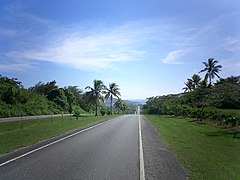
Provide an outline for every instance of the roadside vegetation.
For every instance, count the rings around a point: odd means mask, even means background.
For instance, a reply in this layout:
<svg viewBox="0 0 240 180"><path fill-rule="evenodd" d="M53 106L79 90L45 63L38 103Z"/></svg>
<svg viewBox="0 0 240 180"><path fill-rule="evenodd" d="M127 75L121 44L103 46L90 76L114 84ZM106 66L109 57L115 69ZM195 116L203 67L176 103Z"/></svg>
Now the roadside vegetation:
<svg viewBox="0 0 240 180"><path fill-rule="evenodd" d="M190 179L197 180L202 179L206 180L219 179L230 179L235 180L240 179L240 158L239 154L240 150L240 137L233 138L233 133L230 129L226 128L220 128L216 126L209 125L203 124L199 125L197 122L193 122L192 119L186 118L179 118L170 116L154 115L146 115L147 119L149 119L157 129L159 131L160 135L169 146L170 150L176 153L179 159L189 171Z"/></svg>
<svg viewBox="0 0 240 180"><path fill-rule="evenodd" d="M125 107L121 106L114 106L113 110L113 97L120 99L120 89L116 83L111 83L108 88L101 80L94 80L93 86L88 86L84 89L88 90L85 92L76 86L71 86L59 87L56 81L53 81L45 83L39 82L35 85L27 89L23 87L22 83L15 78L11 78L5 77L0 75L0 117L9 117L38 115L57 114L66 113L73 114L78 117L80 114L93 113L97 116L101 113L101 115L117 113L122 112L126 112L126 110L130 110L127 105ZM111 100L110 107L106 106L105 101L109 99Z"/></svg>
<svg viewBox="0 0 240 180"><path fill-rule="evenodd" d="M172 94L163 96L159 96L148 98L146 105L143 108L145 113L152 114L171 115L194 118L200 123L207 123L210 121L217 124L224 125L228 127L233 127L237 134L239 132L240 118L240 76L232 76L224 79L219 77L218 72L221 70L222 66L217 64L218 62L211 57L207 62L204 62L204 69L199 73L206 72L204 79L201 79L199 75L195 74L185 82L186 87L183 87L184 93L176 94ZM213 77L218 77L219 79L213 84Z"/></svg>
<svg viewBox="0 0 240 180"><path fill-rule="evenodd" d="M190 171L190 179L240 179L240 158L239 154L240 150L240 76L231 76L226 78L222 78L218 75L222 68L215 59L211 58L206 62L203 62L204 68L198 72L206 74L203 79L196 73L184 83L183 93L152 97L148 98L146 103L143 107L142 111L153 124L158 130L161 136L170 147L177 155L181 161ZM218 81L213 81L215 77Z"/></svg>
<svg viewBox="0 0 240 180"><path fill-rule="evenodd" d="M98 116L96 117L92 115L83 115L77 118L68 116L66 117L62 117L33 120L26 120L11 122L4 122L0 123L0 155L6 153L13 151L19 148L24 147L38 143L38 142L64 134L88 127L92 125L112 118L117 117L117 115L103 116Z"/></svg>
<svg viewBox="0 0 240 180"><path fill-rule="evenodd" d="M31 145L50 138L54 137L93 125L93 124L113 118L118 116L118 114L133 113L135 110L134 106L130 108L124 101L120 99L120 89L116 83L109 84L109 87L105 86L101 80L93 80L93 86L88 86L84 89L88 90L84 92L76 86L58 87L56 81L53 81L45 83L39 82L34 86L27 89L24 88L21 82L14 78L11 79L7 77L0 76L0 117L6 117L34 115L58 114L69 113L70 115L66 117L65 116L54 118L27 120L23 120L12 122L0 122L0 154L10 152L19 148ZM105 102L110 100L110 106L107 106ZM117 98L113 106L113 97L117 97Z"/></svg>

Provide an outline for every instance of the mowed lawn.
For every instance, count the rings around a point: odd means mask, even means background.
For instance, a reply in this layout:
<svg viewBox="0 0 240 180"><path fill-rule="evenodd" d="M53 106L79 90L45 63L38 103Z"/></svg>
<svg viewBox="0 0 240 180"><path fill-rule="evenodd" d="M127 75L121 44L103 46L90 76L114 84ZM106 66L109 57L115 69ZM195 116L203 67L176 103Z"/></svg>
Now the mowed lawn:
<svg viewBox="0 0 240 180"><path fill-rule="evenodd" d="M176 153L180 161L184 164L186 168L190 170L190 174L189 172L190 179L194 179L198 180L202 179L207 180L205 179L214 180L212 179L221 180L240 180L240 135L238 134L237 138L233 138L233 134L232 134L230 129L226 129L222 127L218 127L202 124L198 124L193 122L189 119L183 119L172 117L153 115L146 115L147 119L149 119L153 124L159 131L160 135L169 146L172 151Z"/></svg>
<svg viewBox="0 0 240 180"><path fill-rule="evenodd" d="M0 155L6 153L13 151L19 148L28 146L39 142L40 141L61 135L79 129L85 128L102 121L104 121L118 116L116 115L111 115L109 116L89 116L79 117L78 121L75 117L69 118L71 117L60 117L54 118L40 119L11 122L4 122L0 123Z"/></svg>

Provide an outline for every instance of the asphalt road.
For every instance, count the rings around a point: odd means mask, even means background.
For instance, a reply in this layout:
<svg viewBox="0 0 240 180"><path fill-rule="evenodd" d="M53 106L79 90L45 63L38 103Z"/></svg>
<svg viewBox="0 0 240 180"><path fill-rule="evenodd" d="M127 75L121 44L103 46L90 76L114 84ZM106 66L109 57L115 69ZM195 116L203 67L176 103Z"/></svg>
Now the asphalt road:
<svg viewBox="0 0 240 180"><path fill-rule="evenodd" d="M82 179L101 180L105 179L124 180L135 180L139 179L139 170L138 127L138 115L127 115L120 117L84 132L48 147L0 167L0 179L60 179Z"/></svg>
<svg viewBox="0 0 240 180"><path fill-rule="evenodd" d="M140 169L139 143L139 115L125 115L106 122L98 126L85 131L59 142L35 152L16 160L1 166L1 156L0 159L0 179L66 179L103 180L138 180L140 177ZM187 171L178 161L176 157L163 142L155 128L151 124L144 116L140 116L142 133L143 153L145 177L146 180L176 180L187 179Z"/></svg>
<svg viewBox="0 0 240 180"><path fill-rule="evenodd" d="M70 116L70 114L56 114L52 115L46 115L32 116L28 116L16 117L4 118L0 118L0 123L3 122L9 122L22 120L26 120L39 119L48 118L55 117L66 116Z"/></svg>

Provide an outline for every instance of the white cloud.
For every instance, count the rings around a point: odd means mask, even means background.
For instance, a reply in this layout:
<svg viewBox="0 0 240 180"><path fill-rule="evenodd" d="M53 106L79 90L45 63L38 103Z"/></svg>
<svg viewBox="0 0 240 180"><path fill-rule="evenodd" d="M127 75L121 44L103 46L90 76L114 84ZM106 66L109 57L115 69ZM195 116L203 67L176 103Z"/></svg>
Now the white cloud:
<svg viewBox="0 0 240 180"><path fill-rule="evenodd" d="M52 27L49 31L47 23L50 21L39 18L33 15L25 14L23 17L39 23L46 26L46 35L38 36L34 34L30 34L27 43L6 53L12 61L16 60L24 62L27 59L31 61L46 61L69 66L78 69L91 71L91 70L107 68L118 69L120 63L143 60L150 60L160 54L163 56L162 63L169 64L181 64L191 60L190 56L193 54L200 59L217 54L223 50L235 51L235 55L237 55L236 50L239 50L239 40L230 35L226 36L226 32L219 28L223 26L219 18L203 25L197 27L184 25L178 20L146 20L131 22L114 27L110 27L102 25L81 24L62 27ZM22 45L21 41L14 44ZM218 35L216 31L222 31Z"/></svg>
<svg viewBox="0 0 240 180"><path fill-rule="evenodd" d="M112 68L117 69L117 63L142 60L144 56L148 56L155 53L153 49L149 48L149 44L154 47L158 46L170 37L168 30L174 29L175 24L170 21L158 21L158 22L151 20L144 20L142 21L128 22L128 23L118 26L112 28L99 26L90 27L87 25L88 29L84 29L84 26L77 25L70 27L58 28L52 29L48 37L43 36L43 38L29 37L30 45L28 44L20 47L16 50L8 52L7 53L8 58L14 60L14 59L21 60L27 59L33 61L45 61L67 65L82 70L89 70L105 68ZM34 16L27 15L28 18Z"/></svg>
<svg viewBox="0 0 240 180"><path fill-rule="evenodd" d="M56 63L65 64L78 69L85 70L112 67L116 62L136 61L140 56L144 54L144 51L142 50L135 49L135 38L130 36L126 33L120 32L115 32L106 32L99 34L91 34L86 36L82 36L79 34L75 34L75 32L71 32L66 35L62 37L57 39L56 43L51 43L45 48L41 51L37 50L33 50L13 51L7 55L9 57L19 59L28 59L36 61L48 61Z"/></svg>
<svg viewBox="0 0 240 180"><path fill-rule="evenodd" d="M20 63L12 63L8 64L0 64L0 71L5 72L23 72L27 69L31 68L32 66L32 64Z"/></svg>
<svg viewBox="0 0 240 180"><path fill-rule="evenodd" d="M228 51L230 51L234 53L235 52L240 52L240 37L236 37L228 36L227 37L223 39L221 43L219 48L222 48Z"/></svg>
<svg viewBox="0 0 240 180"><path fill-rule="evenodd" d="M170 51L167 55L162 61L163 63L168 64L181 64L184 62L179 61L181 57L182 57L188 53L189 51L189 49L183 50L185 49L182 49L178 50Z"/></svg>
<svg viewBox="0 0 240 180"><path fill-rule="evenodd" d="M16 17L19 18L24 19L32 23L45 24L51 23L51 21L47 19L42 18L32 14L26 13L21 13L23 12L16 14Z"/></svg>
<svg viewBox="0 0 240 180"><path fill-rule="evenodd" d="M91 31L76 27L68 29L64 29L58 34L51 38L41 46L39 44L35 43L32 48L21 48L24 50L19 50L8 52L8 58L13 59L26 59L34 61L46 61L63 64L82 70L89 70L103 68L116 68L117 63L132 61L137 61L143 57L147 52L152 50L142 48L155 37L157 38L157 35L155 31L155 27L151 27L148 23L145 27L142 23L134 22L119 26L111 29L107 28L93 28Z"/></svg>

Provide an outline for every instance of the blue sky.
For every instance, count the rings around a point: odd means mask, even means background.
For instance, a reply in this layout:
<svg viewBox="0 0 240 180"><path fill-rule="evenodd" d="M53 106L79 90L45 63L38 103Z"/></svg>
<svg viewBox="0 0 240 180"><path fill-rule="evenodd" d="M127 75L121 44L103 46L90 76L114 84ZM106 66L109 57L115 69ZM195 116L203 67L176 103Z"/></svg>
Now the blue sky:
<svg viewBox="0 0 240 180"><path fill-rule="evenodd" d="M182 92L185 80L205 67L201 64L209 58L215 58L223 67L220 76L224 77L240 75L240 0L234 0L153 0L70 0L0 0L0 74L10 77L17 77L25 87L34 86L38 81L47 82L56 80L59 86L76 85L83 89L92 83L94 79L102 79L106 85L112 82L117 83L120 87L123 99L143 99L151 96Z"/></svg>

